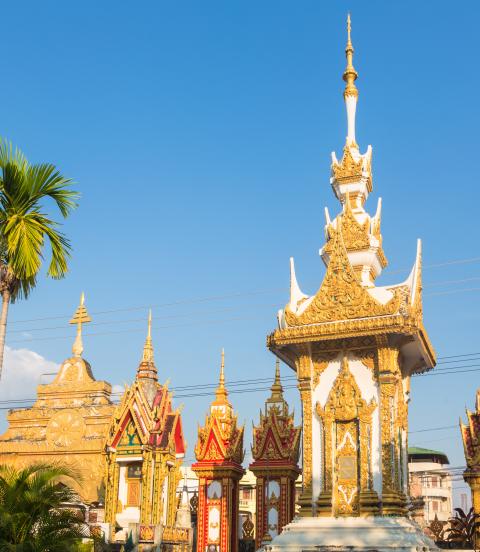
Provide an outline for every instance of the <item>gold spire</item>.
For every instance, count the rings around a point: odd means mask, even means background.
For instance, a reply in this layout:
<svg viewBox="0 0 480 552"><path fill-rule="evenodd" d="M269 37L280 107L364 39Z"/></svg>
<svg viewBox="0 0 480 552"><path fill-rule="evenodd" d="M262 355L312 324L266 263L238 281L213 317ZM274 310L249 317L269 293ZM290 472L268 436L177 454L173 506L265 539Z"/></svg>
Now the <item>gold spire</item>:
<svg viewBox="0 0 480 552"><path fill-rule="evenodd" d="M358 91L354 83L358 76L358 74L353 66L353 58L354 50L351 39L351 23L350 14L348 14L347 21L347 43L345 51L346 54L347 64L346 68L343 74L343 80L347 83L344 92L344 99L348 96L353 96L358 97Z"/></svg>
<svg viewBox="0 0 480 552"><path fill-rule="evenodd" d="M222 347L221 358L221 367L220 372L219 385L216 391L216 403L226 403L227 399L228 393L225 387L225 377L224 373L225 361L224 350Z"/></svg>
<svg viewBox="0 0 480 552"><path fill-rule="evenodd" d="M274 382L271 388L272 393L271 395L271 399L278 400L283 400L283 388L281 383L280 374L280 363L277 357L276 362L275 377Z"/></svg>
<svg viewBox="0 0 480 552"><path fill-rule="evenodd" d="M151 336L152 312L150 308L148 319L148 327L147 336L144 347L143 352L142 359L142 363L154 363L154 354Z"/></svg>
<svg viewBox="0 0 480 552"><path fill-rule="evenodd" d="M80 358L83 352L82 331L82 324L91 322L91 319L84 305L85 295L82 291L80 300L80 304L77 308L72 318L69 323L77 325L77 332L75 340L72 349L73 355Z"/></svg>
<svg viewBox="0 0 480 552"><path fill-rule="evenodd" d="M152 313L150 308L148 318L148 326L147 335L144 346L142 355L142 359L138 368L137 373L137 377L142 378L151 379L157 381L157 371L155 366L154 357L154 353L151 335L152 319Z"/></svg>

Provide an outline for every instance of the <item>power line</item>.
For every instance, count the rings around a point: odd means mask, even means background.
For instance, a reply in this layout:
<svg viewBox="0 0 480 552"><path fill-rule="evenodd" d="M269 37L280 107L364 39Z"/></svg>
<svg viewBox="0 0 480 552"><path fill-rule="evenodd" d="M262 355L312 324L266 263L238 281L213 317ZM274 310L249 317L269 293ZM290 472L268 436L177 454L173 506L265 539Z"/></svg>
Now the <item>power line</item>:
<svg viewBox="0 0 480 552"><path fill-rule="evenodd" d="M287 288L269 288L271 289L249 291L245 292L236 292L228 294L215 296L210 296L198 298L177 300L165 303L128 307L99 311L93 311L89 313L92 315L99 315L116 313L121 312L128 312L142 310L147 310L150 308L163 308L187 304L195 304L228 299L265 294L281 291L288 291ZM59 319L67 319L71 317L71 314L67 315L61 315L31 319L17 320L9 323L13 324Z"/></svg>
<svg viewBox="0 0 480 552"><path fill-rule="evenodd" d="M184 395L175 395L175 398L205 396L212 395L219 383L217 382L172 387L168 388L175 393L179 391L182 392L193 390L205 390L200 393L191 393ZM264 384L273 382L270 376L265 378L250 378L238 380L233 380L228 382L229 392L233 393L266 390L270 389L270 387L254 388L249 388L245 390L234 388L249 386L253 384ZM468 369L471 367L480 367L480 364L473 364L446 368L443 373L439 369L427 374L414 374L413 377L419 377L441 375L480 371L480 369ZM7 404L31 403L37 399L34 398L24 398L20 399L10 399L0 400L0 405ZM296 381L297 377L293 375L291 376L283 376L281 381ZM444 426L446 427L422 430L420 431L427 431L439 429L449 429L456 426ZM116 396L123 395L124 391L119 392L112 392L111 395ZM296 388L296 385L288 385L283 388L288 389Z"/></svg>
<svg viewBox="0 0 480 552"><path fill-rule="evenodd" d="M480 287L476 287L472 288L468 288L456 289L438 292L436 292L424 294L424 296L432 297L433 296L438 296L447 295L464 292L480 291Z"/></svg>
<svg viewBox="0 0 480 552"><path fill-rule="evenodd" d="M249 291L243 292L234 292L222 295L217 295L187 299L181 299L163 303L119 308L100 311L92 311L91 315L99 315L123 312L129 312L141 310L146 310L149 308L163 308L182 305L203 303L228 299L259 295L282 291L284 292L289 289L283 287ZM424 269L480 262L480 257L452 260L443 262L424 265ZM70 318L70 314L66 315L61 315L28 319L11 321L10 324L17 324L29 322L66 319ZM480 278L473 277L459 280L450 280L442 282L435 282L431 284L425 284L424 287L433 286L448 285L452 283L461 283L476 280ZM390 270L388 274L393 274L403 272L410 269L411 267L399 269ZM463 291L471 291L469 290L460 290Z"/></svg>
<svg viewBox="0 0 480 552"><path fill-rule="evenodd" d="M458 425L452 425L450 426L444 426L431 428L427 428L413 431L410 431L409 434L415 433L426 432L442 430L447 429L458 428Z"/></svg>
<svg viewBox="0 0 480 552"><path fill-rule="evenodd" d="M187 313L171 315L157 316L152 317L153 321L160 320L165 320L183 318L195 317L242 309L252 309L260 307L279 308L281 305L277 303L273 304L256 304L252 306L248 304L231 306L213 310L205 311L201 311L193 313ZM141 318L117 320L113 320L94 322L89 323L89 327L96 326L122 324L134 322L140 322L145 324L146 318ZM24 333L36 331L46 331L60 329L65 329L65 325L55 326L33 328L28 328L13 330L9 330L7 334L18 333Z"/></svg>

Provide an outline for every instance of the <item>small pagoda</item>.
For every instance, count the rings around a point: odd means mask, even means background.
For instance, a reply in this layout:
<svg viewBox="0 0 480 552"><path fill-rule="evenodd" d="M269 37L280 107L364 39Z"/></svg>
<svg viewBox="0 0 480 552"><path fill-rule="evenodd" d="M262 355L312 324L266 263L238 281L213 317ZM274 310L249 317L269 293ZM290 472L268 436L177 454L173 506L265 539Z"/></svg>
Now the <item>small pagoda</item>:
<svg viewBox="0 0 480 552"><path fill-rule="evenodd" d="M239 427L225 386L224 363L224 353L222 349L220 379L215 398L210 407L210 413L206 416L205 425L198 430L198 439L195 449L196 462L191 466L199 479L199 486L197 516L197 552L237 552L238 546L239 481L244 474L242 463L244 456L243 446L244 426Z"/></svg>
<svg viewBox="0 0 480 552"><path fill-rule="evenodd" d="M135 380L131 386L126 388L122 399L113 416L105 447L106 479L105 520L107 524L107 541L124 543L132 532L134 542L140 543L142 550L149 550L160 543L176 543L180 546L171 550L182 550L191 538L186 529L176 527L177 486L181 478L180 466L185 455L185 446L180 411L172 407L172 395L167 385L159 384L151 336L151 312L148 321L148 332L141 361L138 367Z"/></svg>
<svg viewBox="0 0 480 552"><path fill-rule="evenodd" d="M256 549L260 547L263 541L274 538L293 519L295 512L295 484L300 472L298 465L300 449L301 433L301 426L295 426L294 415L284 397L280 376L280 363L277 358L274 383L271 388L271 396L266 400L264 412L260 412L260 420L259 425L253 427L253 436L252 455L254 460L249 467L256 477L256 529L255 533Z"/></svg>
<svg viewBox="0 0 480 552"><path fill-rule="evenodd" d="M373 216L365 208L368 197L373 192L372 149L369 145L363 154L357 142L355 125L358 91L355 82L358 76L353 64L354 49L351 38L351 22L347 17L347 35L344 99L347 118L347 136L341 159L332 153L330 184L339 204L339 212L333 219L325 208L325 242L319 253L327 270L319 288L312 296L302 292L296 277L293 258L290 263L290 298L278 315L278 327L266 338L269 349L296 373L302 406L302 463L303 489L299 498L300 518L293 521L266 547L269 552L296 552L347 547L372 550L433 550L436 546L408 518L408 415L411 376L433 369L436 357L423 322L421 241L417 242L416 259L409 276L402 282L392 285L379 285L376 281L387 264L381 231L381 200Z"/></svg>

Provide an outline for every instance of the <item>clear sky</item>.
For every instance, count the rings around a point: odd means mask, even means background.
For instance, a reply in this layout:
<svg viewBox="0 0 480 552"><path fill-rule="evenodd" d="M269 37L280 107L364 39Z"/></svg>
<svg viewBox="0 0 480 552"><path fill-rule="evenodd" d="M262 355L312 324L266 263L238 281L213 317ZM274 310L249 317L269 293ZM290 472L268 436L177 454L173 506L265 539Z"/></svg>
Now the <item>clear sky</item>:
<svg viewBox="0 0 480 552"><path fill-rule="evenodd" d="M221 347L225 347L227 381L273 376L274 358L265 348L265 336L276 326L275 313L288 300L288 257L295 256L299 284L308 293L316 292L324 270L317 251L323 245L324 205L333 216L340 210L329 185L330 151L341 153L346 132L345 112L342 100L346 12L351 11L359 92L357 138L362 150L373 144L374 191L366 207L373 213L379 194L383 199L382 233L390 265L380 282L397 283L405 278L414 259L417 236L424 240L425 323L439 357L479 352L480 250L478 244L479 177L476 170L479 142L478 2L292 1L232 2L9 2L2 7L2 74L0 90L0 133L17 143L32 161L51 161L75 180L82 195L80 208L64 225L75 249L69 276L58 283L42 278L30 300L12 306L7 343L12 349L9 358L35 358L43 368L68 357L74 333L67 323L84 289L94 323L86 330L85 351L97 378L117 384L132 381L143 347L148 306L153 308L156 357L161 380L170 378L172 387L210 383L217 379ZM412 383L411 430L448 427L440 431L412 433L409 443L446 451L454 467L465 464L456 423L466 404L473 407L479 371L415 378ZM9 363L1 396L31 398L40 374ZM198 421L202 421L210 397L181 398L191 459ZM247 453L252 422L267 395L263 392L231 395L241 421L247 422ZM472 365L478 371L480 362L462 359L458 366ZM298 413L297 390L287 392ZM282 375L293 375L284 365Z"/></svg>

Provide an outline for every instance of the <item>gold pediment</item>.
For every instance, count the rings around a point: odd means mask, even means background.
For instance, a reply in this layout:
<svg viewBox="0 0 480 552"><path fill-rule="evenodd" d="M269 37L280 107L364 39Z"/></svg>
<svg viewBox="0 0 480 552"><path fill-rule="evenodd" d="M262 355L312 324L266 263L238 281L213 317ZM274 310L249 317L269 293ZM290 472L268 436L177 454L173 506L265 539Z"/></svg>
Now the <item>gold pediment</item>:
<svg viewBox="0 0 480 552"><path fill-rule="evenodd" d="M386 304L382 304L374 298L360 282L355 273L349 261L343 239L341 230L331 228L332 236L332 247L329 261L325 277L318 291L310 303L301 314L297 315L288 306L285 310L285 320L289 326L299 326L352 319L383 316L398 313L402 296L398 290L393 290L393 296Z"/></svg>
<svg viewBox="0 0 480 552"><path fill-rule="evenodd" d="M359 181L362 177L367 176L368 180L367 185L369 190L371 191L372 182L370 162L367 166L367 175L364 175L363 164L365 160L361 156L357 162L352 155L351 148L345 145L342 159L340 163L333 163L331 168L332 168L333 175L336 181L340 183L347 183Z"/></svg>
<svg viewBox="0 0 480 552"><path fill-rule="evenodd" d="M349 368L348 361L345 355L342 359L341 368L328 397L327 401L323 409L317 401L316 410L318 415L325 421L327 418L339 421L349 421L358 418L364 422L370 422L371 415L377 406L376 401L372 398L368 404L362 397L361 392L355 379Z"/></svg>
<svg viewBox="0 0 480 552"><path fill-rule="evenodd" d="M370 234L369 230L370 224L368 219L362 224L358 221L351 210L349 198L347 196L344 212L337 219L337 224L341 229L344 244L347 251L352 251L366 249L370 248ZM328 229L329 240L325 246L324 251L329 254L333 251L335 230L331 225Z"/></svg>

